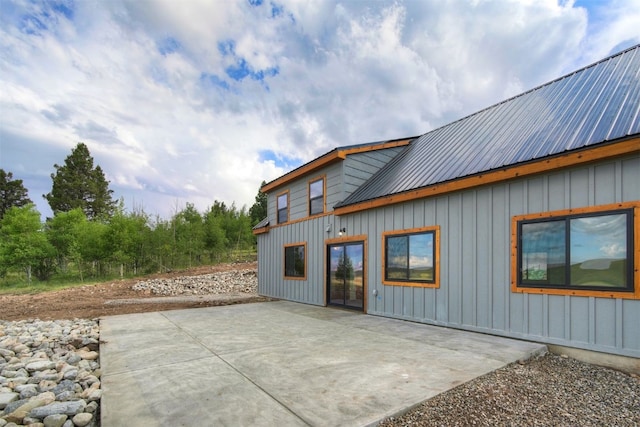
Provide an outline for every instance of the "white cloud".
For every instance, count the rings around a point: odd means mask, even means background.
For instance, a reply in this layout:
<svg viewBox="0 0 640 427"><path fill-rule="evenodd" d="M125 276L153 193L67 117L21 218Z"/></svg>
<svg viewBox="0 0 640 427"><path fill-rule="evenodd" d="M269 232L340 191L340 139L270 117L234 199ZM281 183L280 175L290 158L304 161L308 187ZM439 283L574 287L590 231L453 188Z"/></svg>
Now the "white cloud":
<svg viewBox="0 0 640 427"><path fill-rule="evenodd" d="M61 163L78 141L86 142L97 164L102 166L117 197L166 217L175 211L177 204L192 203L202 210L216 200L250 206L262 180L272 180L293 166L291 159L307 161L338 146L420 134L603 57L619 46L640 42L636 28L640 7L632 2L612 2L610 8L584 7L571 2L535 1L352 2L283 0L278 8L268 1L255 8L247 2L188 1L178 4L168 0L138 1L76 2L61 9L60 3L7 1L0 4L0 166L23 180L42 213L48 209L39 195L47 192L54 163ZM276 161L262 153L275 153Z"/></svg>
<svg viewBox="0 0 640 427"><path fill-rule="evenodd" d="M622 245L618 243L611 243L601 247L600 250L607 258L618 258L626 254L626 245Z"/></svg>

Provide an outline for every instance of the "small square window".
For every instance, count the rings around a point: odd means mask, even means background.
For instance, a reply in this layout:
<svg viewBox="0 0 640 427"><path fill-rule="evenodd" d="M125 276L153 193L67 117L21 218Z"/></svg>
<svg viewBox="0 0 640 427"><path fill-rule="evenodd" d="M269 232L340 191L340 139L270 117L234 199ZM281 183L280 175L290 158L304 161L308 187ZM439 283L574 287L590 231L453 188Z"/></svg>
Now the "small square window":
<svg viewBox="0 0 640 427"><path fill-rule="evenodd" d="M439 264L438 260L439 242L439 227L426 227L417 229L385 233L383 238L384 254L384 278L383 283L393 285L439 287Z"/></svg>

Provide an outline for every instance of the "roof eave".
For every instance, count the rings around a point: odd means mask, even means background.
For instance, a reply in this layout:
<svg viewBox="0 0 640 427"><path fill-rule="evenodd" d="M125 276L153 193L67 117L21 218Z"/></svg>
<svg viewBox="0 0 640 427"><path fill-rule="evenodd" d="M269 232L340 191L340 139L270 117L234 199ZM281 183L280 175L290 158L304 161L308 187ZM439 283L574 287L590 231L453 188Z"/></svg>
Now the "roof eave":
<svg viewBox="0 0 640 427"><path fill-rule="evenodd" d="M334 210L334 215L344 215L380 207L453 192L505 181L512 179L533 175L569 167L636 153L640 153L640 135L636 134L630 137L600 144L547 157L526 163L484 172L422 187L398 193L388 195L347 205L335 205Z"/></svg>
<svg viewBox="0 0 640 427"><path fill-rule="evenodd" d="M411 137L358 146L353 146L341 148L337 148L329 152L270 182L261 187L260 191L266 193L300 178L301 177L330 165L338 161L344 160L349 155L409 145L416 137Z"/></svg>

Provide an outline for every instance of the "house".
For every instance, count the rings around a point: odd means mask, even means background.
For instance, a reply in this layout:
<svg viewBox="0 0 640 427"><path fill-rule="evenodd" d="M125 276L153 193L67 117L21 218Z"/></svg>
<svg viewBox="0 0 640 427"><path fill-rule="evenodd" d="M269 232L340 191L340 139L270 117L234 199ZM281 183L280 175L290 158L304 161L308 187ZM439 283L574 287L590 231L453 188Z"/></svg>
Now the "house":
<svg viewBox="0 0 640 427"><path fill-rule="evenodd" d="M261 295L323 306L337 306L360 310L364 313L636 358L640 357L640 44L539 87L417 137L339 147L261 187L268 196L268 217L253 229L258 241L258 287Z"/></svg>

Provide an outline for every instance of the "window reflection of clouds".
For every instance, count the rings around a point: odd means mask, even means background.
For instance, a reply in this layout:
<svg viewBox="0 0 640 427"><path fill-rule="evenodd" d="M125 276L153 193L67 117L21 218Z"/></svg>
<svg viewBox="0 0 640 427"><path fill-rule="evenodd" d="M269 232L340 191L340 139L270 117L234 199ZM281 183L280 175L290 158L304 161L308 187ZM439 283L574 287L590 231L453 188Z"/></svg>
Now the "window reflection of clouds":
<svg viewBox="0 0 640 427"><path fill-rule="evenodd" d="M627 250L626 245L627 216L624 214L612 215L582 218L570 219L571 260L571 264L602 258L617 259L626 257Z"/></svg>
<svg viewBox="0 0 640 427"><path fill-rule="evenodd" d="M552 264L563 263L565 259L565 250L566 246L565 237L565 221L551 221L537 223L523 224L522 229L522 237L523 253L547 253L547 262Z"/></svg>
<svg viewBox="0 0 640 427"><path fill-rule="evenodd" d="M310 198L322 197L323 193L323 180L319 180L310 184Z"/></svg>

